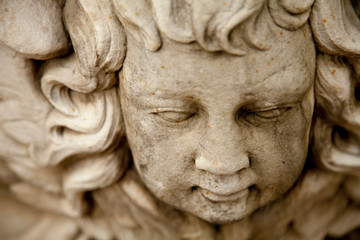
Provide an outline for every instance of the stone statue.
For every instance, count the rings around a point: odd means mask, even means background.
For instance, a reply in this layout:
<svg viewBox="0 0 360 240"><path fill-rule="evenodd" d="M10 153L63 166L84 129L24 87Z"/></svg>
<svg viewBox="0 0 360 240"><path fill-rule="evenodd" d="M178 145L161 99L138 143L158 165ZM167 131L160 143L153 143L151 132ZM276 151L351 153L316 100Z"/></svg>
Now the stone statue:
<svg viewBox="0 0 360 240"><path fill-rule="evenodd" d="M360 226L360 61L360 3L355 0L232 0L210 1L174 0L170 1L152 0L2 0L0 4L0 225L0 239L227 239L322 239L328 237L358 236L354 230Z"/></svg>

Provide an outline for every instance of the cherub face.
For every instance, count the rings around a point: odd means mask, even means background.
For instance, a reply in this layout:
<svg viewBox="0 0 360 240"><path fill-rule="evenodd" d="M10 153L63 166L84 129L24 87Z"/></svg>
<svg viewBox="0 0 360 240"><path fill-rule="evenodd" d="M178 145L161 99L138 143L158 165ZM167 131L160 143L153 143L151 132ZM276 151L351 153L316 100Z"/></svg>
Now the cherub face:
<svg viewBox="0 0 360 240"><path fill-rule="evenodd" d="M122 70L120 83L121 99L128 141L133 154L135 166L142 180L156 197L177 209L189 212L209 222L220 224L238 220L280 196L292 186L302 171L307 154L309 130L313 111L313 83L315 60L315 50L307 27L295 32L283 34L281 41L274 39L274 43L268 51L250 50L246 56L235 56L224 53L211 53L200 50L195 50L190 46L169 41L165 41L161 50L154 52L146 50L139 44L134 41L129 41L127 56Z"/></svg>

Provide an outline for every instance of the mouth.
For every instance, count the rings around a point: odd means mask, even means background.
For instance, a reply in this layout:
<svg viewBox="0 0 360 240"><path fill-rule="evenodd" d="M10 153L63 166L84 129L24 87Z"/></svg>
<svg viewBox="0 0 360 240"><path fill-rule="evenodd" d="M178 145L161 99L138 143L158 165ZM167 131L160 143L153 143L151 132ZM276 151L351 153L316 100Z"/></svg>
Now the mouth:
<svg viewBox="0 0 360 240"><path fill-rule="evenodd" d="M230 202L237 201L241 199L247 198L247 197L249 194L249 188L246 188L239 191L226 194L222 194L214 192L204 188L198 187L197 188L197 189L203 197L212 202L218 202L216 203L223 202Z"/></svg>

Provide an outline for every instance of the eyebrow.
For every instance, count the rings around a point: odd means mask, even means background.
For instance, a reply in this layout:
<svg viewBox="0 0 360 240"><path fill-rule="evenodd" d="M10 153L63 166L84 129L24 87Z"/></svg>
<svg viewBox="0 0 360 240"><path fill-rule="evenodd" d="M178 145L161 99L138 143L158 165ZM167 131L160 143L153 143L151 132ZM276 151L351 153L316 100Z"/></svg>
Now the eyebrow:
<svg viewBox="0 0 360 240"><path fill-rule="evenodd" d="M128 91L126 90L129 90L123 87L120 88L124 88L125 91L122 91L126 98L133 103L137 104L138 106L139 107L144 109L147 108L171 106L174 108L182 108L186 107L190 108L192 104L190 101L190 99L185 96L181 96L181 94L175 94L179 96L174 98L174 94L163 94L156 93L154 94L150 91L145 94L141 90L141 94L137 94L134 96L132 90ZM187 99L188 101L183 101Z"/></svg>
<svg viewBox="0 0 360 240"><path fill-rule="evenodd" d="M269 84L273 84L273 79L277 77L282 75L293 73L298 73L294 76L300 81L296 81L299 82L304 83L304 81L310 80L311 84L310 83L308 89L309 87L310 89L313 84L313 79L311 79L311 76L309 70L308 72L305 66L305 69L299 69L295 68L294 63L293 63L284 67L280 70L273 73L258 83L259 84L266 84L263 86L267 86ZM302 78L297 78L299 75L299 73L306 73L306 77L302 76Z"/></svg>
<svg viewBox="0 0 360 240"><path fill-rule="evenodd" d="M292 99L289 101L297 101L298 98L303 96L313 84L305 84L304 81L310 80L310 75L309 71L305 71L307 66L304 66L304 72L294 67L295 63L292 63L273 73L262 80L258 79L256 85L251 86L248 90L249 95L246 96L246 92L244 92L241 101L247 101L243 97L254 103L264 101L270 99L274 99L273 104L277 104L274 102L282 102L284 97ZM143 108L148 108L156 105L161 106L171 105L175 107L184 107L184 102L188 102L186 96L193 95L187 91L181 91L181 89L175 89L169 90L169 93L164 92L164 89L154 89L152 93L150 89L142 87L142 91L135 90L130 86L125 86L125 96L132 102L136 103ZM292 74L291 78L297 81L289 81L290 88L288 84L284 84L286 80L286 74ZM142 84L132 79L127 85L132 82L136 85ZM278 94L273 94L275 88L279 89ZM272 90L271 98L270 98L267 90ZM276 79L281 76L283 80L279 82ZM260 88L265 91L259 91L255 88ZM297 86L293 87L295 82ZM277 82L279 86L275 86ZM269 88L268 86L274 86ZM305 88L301 86L307 86ZM287 91L281 91L282 89Z"/></svg>

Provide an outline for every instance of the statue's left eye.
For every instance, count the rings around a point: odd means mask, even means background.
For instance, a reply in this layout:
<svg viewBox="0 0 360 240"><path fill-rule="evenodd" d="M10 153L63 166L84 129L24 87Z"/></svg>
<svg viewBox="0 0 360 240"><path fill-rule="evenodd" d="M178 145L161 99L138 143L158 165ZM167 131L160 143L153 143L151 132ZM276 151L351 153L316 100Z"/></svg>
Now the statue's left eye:
<svg viewBox="0 0 360 240"><path fill-rule="evenodd" d="M283 114L288 110L291 108L289 107L284 107L280 108L272 109L264 111L260 111L252 112L252 114L254 114L259 117L266 119L270 119L279 117Z"/></svg>
<svg viewBox="0 0 360 240"><path fill-rule="evenodd" d="M194 115L194 113L188 112L183 112L169 111L166 111L162 112L157 112L156 115L163 119L163 120L174 123L179 123L186 120L190 118Z"/></svg>
<svg viewBox="0 0 360 240"><path fill-rule="evenodd" d="M292 108L290 107L282 107L278 108L275 108L267 110L251 111L243 111L239 113L239 119L242 119L247 121L247 122L255 124L263 122L269 122L274 121L278 119L284 114Z"/></svg>

